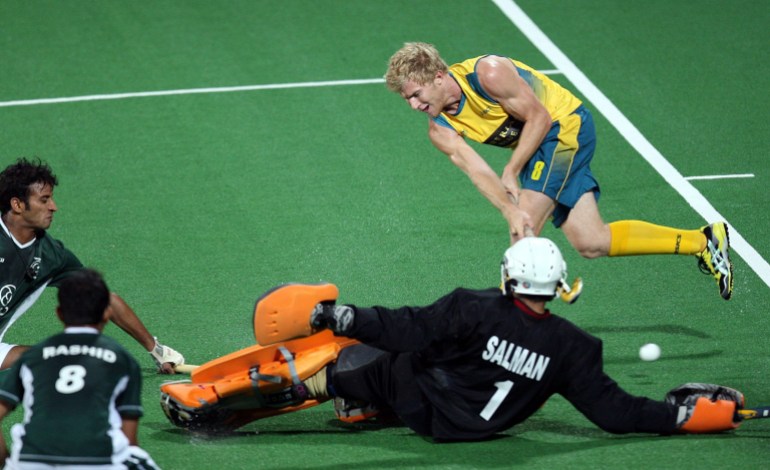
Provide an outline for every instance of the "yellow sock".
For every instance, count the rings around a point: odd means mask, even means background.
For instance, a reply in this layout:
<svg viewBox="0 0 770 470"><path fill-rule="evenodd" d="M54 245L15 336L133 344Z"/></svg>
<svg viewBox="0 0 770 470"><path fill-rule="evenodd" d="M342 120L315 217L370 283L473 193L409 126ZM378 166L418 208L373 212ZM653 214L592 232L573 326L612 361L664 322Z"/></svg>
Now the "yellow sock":
<svg viewBox="0 0 770 470"><path fill-rule="evenodd" d="M327 370L325 366L321 370L304 381L304 383L308 390L309 396L315 399L326 399L330 398L327 388Z"/></svg>
<svg viewBox="0 0 770 470"><path fill-rule="evenodd" d="M657 254L682 254L691 255L700 253L706 246L705 236L698 229L692 230L685 230L662 226L636 220L625 220L610 223L611 239L609 256L623 256Z"/></svg>

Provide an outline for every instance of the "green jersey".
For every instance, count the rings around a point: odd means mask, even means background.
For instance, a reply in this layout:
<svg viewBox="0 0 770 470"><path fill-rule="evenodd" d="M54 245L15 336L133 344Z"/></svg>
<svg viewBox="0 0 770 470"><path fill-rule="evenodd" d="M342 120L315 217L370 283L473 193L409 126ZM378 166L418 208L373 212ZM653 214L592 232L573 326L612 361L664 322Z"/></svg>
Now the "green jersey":
<svg viewBox="0 0 770 470"><path fill-rule="evenodd" d="M0 338L1 340L10 325L17 319L33 304L48 284L54 285L71 271L80 269L84 266L73 253L64 247L61 242L52 238L44 231L39 232L34 240L23 245L14 238L0 218Z"/></svg>
<svg viewBox="0 0 770 470"><path fill-rule="evenodd" d="M24 420L11 428L12 442L11 459L15 461L37 462L52 465L108 465L122 463L128 458L129 440L121 430L122 418L139 418L143 413L140 400L141 386L141 372L137 361L113 339L99 334L96 329L85 327L67 327L64 332L51 337L27 350L13 365L0 384L0 399L13 407L21 403L24 410Z"/></svg>

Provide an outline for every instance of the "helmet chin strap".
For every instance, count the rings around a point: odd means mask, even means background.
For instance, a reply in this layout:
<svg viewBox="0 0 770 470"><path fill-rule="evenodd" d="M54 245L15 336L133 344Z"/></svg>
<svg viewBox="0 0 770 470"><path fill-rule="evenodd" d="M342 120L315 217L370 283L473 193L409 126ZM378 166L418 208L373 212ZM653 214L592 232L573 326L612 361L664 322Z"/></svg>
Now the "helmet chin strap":
<svg viewBox="0 0 770 470"><path fill-rule="evenodd" d="M583 283L581 277L577 277L574 281L571 287L564 279L560 280L557 286L557 293L563 302L570 304L574 303L579 297L582 292L583 287Z"/></svg>

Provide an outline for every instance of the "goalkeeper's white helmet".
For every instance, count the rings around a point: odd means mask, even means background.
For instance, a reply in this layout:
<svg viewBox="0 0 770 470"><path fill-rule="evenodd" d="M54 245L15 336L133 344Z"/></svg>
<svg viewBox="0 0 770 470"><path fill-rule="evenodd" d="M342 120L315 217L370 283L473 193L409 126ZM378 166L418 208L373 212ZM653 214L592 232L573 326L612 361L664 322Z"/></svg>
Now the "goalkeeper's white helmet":
<svg viewBox="0 0 770 470"><path fill-rule="evenodd" d="M550 239L538 237L525 237L517 242L505 251L501 265L501 288L504 295L509 295L513 293L540 296L555 296L559 288L566 285L567 270L566 264L558 247Z"/></svg>

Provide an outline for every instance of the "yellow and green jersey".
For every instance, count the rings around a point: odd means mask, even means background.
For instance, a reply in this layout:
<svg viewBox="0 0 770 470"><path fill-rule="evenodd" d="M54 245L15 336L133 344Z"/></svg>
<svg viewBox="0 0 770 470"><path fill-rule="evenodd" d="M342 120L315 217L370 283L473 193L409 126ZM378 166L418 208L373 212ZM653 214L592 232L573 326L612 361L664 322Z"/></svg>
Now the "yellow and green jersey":
<svg viewBox="0 0 770 470"><path fill-rule="evenodd" d="M487 55L474 58L452 65L449 69L450 73L462 89L462 97L457 114L441 113L434 121L453 129L462 136L478 142L503 147L513 147L517 144L523 123L507 113L498 102L488 95L479 83L476 71L476 64ZM570 92L543 74L520 62L510 59L520 75L531 88L538 99L550 113L553 121L557 121L569 115L583 103Z"/></svg>

